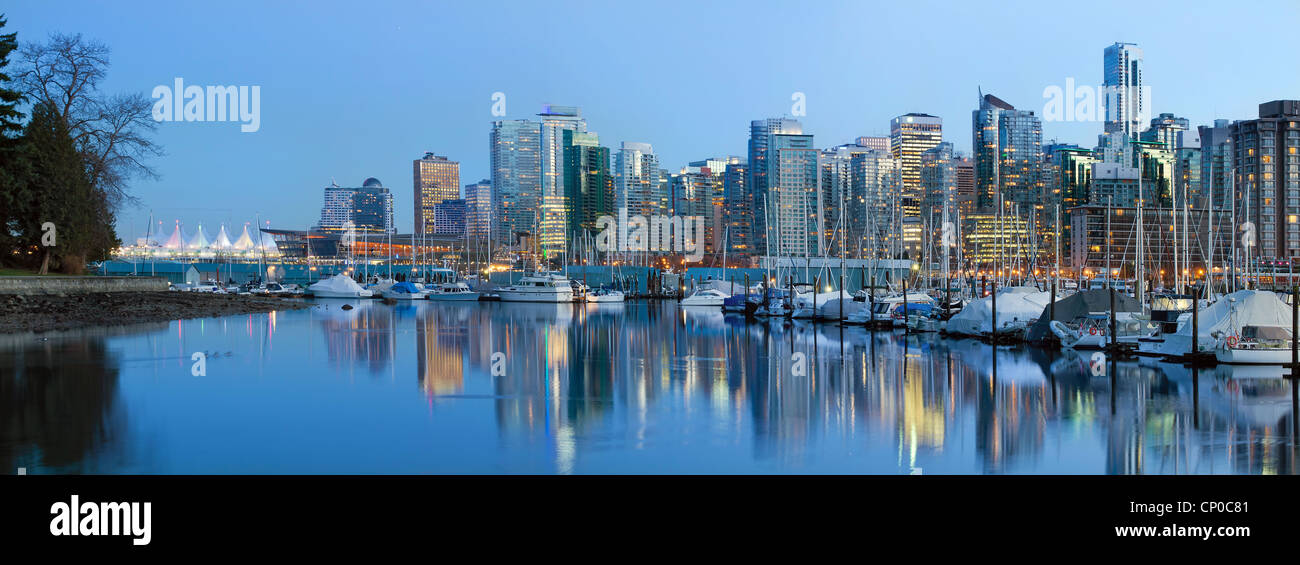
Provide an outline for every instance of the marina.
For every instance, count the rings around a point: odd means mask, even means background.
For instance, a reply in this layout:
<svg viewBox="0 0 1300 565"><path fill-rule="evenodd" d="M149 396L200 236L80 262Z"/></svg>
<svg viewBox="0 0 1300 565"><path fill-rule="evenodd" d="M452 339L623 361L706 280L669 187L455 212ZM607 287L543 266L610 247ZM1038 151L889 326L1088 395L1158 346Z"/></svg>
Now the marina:
<svg viewBox="0 0 1300 565"><path fill-rule="evenodd" d="M750 320L712 308L684 307L670 300L639 300L613 304L400 301L391 304L375 299L321 299L306 309L46 334L0 335L0 365L12 412L28 414L22 426L10 422L0 459L35 473L816 473L1294 474L1292 389L1281 367L1223 365L1200 369L1148 358L1098 363L1087 354L913 332L773 318ZM191 375L194 352L206 352L206 375Z"/></svg>

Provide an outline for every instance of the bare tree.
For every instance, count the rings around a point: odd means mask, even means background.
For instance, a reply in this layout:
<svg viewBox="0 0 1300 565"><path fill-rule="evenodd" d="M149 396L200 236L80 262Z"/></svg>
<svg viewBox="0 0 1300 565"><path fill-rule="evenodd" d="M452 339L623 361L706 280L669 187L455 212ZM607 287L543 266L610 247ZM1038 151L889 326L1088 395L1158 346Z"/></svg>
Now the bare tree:
<svg viewBox="0 0 1300 565"><path fill-rule="evenodd" d="M35 104L47 102L59 111L83 157L93 186L103 191L113 209L134 201L127 189L127 182L134 177L157 178L156 172L144 162L147 157L163 155L162 149L147 137L157 126L151 115L152 100L141 93L109 95L100 92L99 85L106 75L109 64L109 48L101 42L83 39L81 35L53 34L45 44L25 43L20 50L20 71L17 77L29 101Z"/></svg>

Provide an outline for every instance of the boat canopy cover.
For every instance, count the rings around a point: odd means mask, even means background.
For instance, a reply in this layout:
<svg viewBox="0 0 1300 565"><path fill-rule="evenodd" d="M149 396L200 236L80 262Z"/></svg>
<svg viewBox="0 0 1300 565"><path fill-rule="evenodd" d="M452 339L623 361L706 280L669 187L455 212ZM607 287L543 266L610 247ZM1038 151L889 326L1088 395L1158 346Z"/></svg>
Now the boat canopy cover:
<svg viewBox="0 0 1300 565"><path fill-rule="evenodd" d="M1081 291L1059 300L1055 304L1055 321L1070 322L1097 312L1108 312L1110 308L1110 291L1103 289ZM1049 326L1052 319L1049 319L1049 306L1044 307L1039 314L1037 322L1028 329L1025 339L1031 343L1039 343L1053 335ZM1119 312L1141 312L1141 305L1133 296L1115 291L1115 309Z"/></svg>
<svg viewBox="0 0 1300 565"><path fill-rule="evenodd" d="M390 290L401 293L415 294L420 292L420 289L410 282L400 282L391 286Z"/></svg>
<svg viewBox="0 0 1300 565"><path fill-rule="evenodd" d="M999 330L1018 323L1024 323L1038 317L1050 300L1050 294L1031 287L1005 287L997 291L997 320L999 324ZM951 318L946 327L949 332L961 335L984 335L992 332L992 297L983 297L972 302Z"/></svg>
<svg viewBox="0 0 1300 565"><path fill-rule="evenodd" d="M319 291L332 291L344 293L351 293L363 290L352 278L344 274L339 274L332 277L317 282L309 286L307 289L314 292Z"/></svg>
<svg viewBox="0 0 1300 565"><path fill-rule="evenodd" d="M1224 296L1209 306L1198 310L1198 341L1202 349L1213 348L1218 338L1213 334L1226 335L1239 335L1243 326L1274 326L1286 328L1291 327L1291 308L1275 292L1256 290L1242 290ZM1182 355L1191 351L1192 325L1190 316L1184 315L1176 331L1166 335L1164 341L1155 347L1154 352L1165 355Z"/></svg>

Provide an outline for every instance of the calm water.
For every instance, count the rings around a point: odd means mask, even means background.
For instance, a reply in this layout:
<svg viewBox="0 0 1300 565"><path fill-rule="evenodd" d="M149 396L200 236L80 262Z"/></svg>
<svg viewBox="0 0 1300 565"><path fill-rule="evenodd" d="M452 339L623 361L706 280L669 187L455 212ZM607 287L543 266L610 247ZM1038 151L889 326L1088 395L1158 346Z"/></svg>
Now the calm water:
<svg viewBox="0 0 1300 565"><path fill-rule="evenodd" d="M331 300L308 310L83 331L55 336L0 336L0 461L9 474L23 466L31 473L982 473L1295 473L1296 454L1290 444L1291 392L1279 369L1191 369L1149 361L1090 366L1089 358L1030 349L993 347L975 341L778 322L753 324L717 312L685 310L669 302L587 306L484 303L387 305L360 300L350 312ZM206 376L191 376L194 352L207 352Z"/></svg>

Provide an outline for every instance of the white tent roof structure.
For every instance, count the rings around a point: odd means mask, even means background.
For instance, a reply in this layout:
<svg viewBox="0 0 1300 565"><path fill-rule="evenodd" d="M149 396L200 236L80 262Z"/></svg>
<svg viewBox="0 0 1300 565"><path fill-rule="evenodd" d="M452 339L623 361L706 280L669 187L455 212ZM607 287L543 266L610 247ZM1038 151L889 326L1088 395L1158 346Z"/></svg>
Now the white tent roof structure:
<svg viewBox="0 0 1300 565"><path fill-rule="evenodd" d="M270 254L278 253L278 248L273 237L269 234L262 233L261 236L261 245L263 252Z"/></svg>
<svg viewBox="0 0 1300 565"><path fill-rule="evenodd" d="M186 246L186 249L195 250L205 249L211 245L204 232L201 224L199 224L194 236L189 241Z"/></svg>
<svg viewBox="0 0 1300 565"><path fill-rule="evenodd" d="M254 243L248 232L247 225L245 225L241 235L233 245L233 249L242 251L251 249L255 247Z"/></svg>
<svg viewBox="0 0 1300 565"><path fill-rule="evenodd" d="M211 247L218 250L223 250L230 249L233 245L229 238L226 230L224 224L220 226L219 232Z"/></svg>
<svg viewBox="0 0 1300 565"><path fill-rule="evenodd" d="M167 249L182 249L185 245L183 235L180 228L179 222L177 222L173 232L163 247Z"/></svg>

